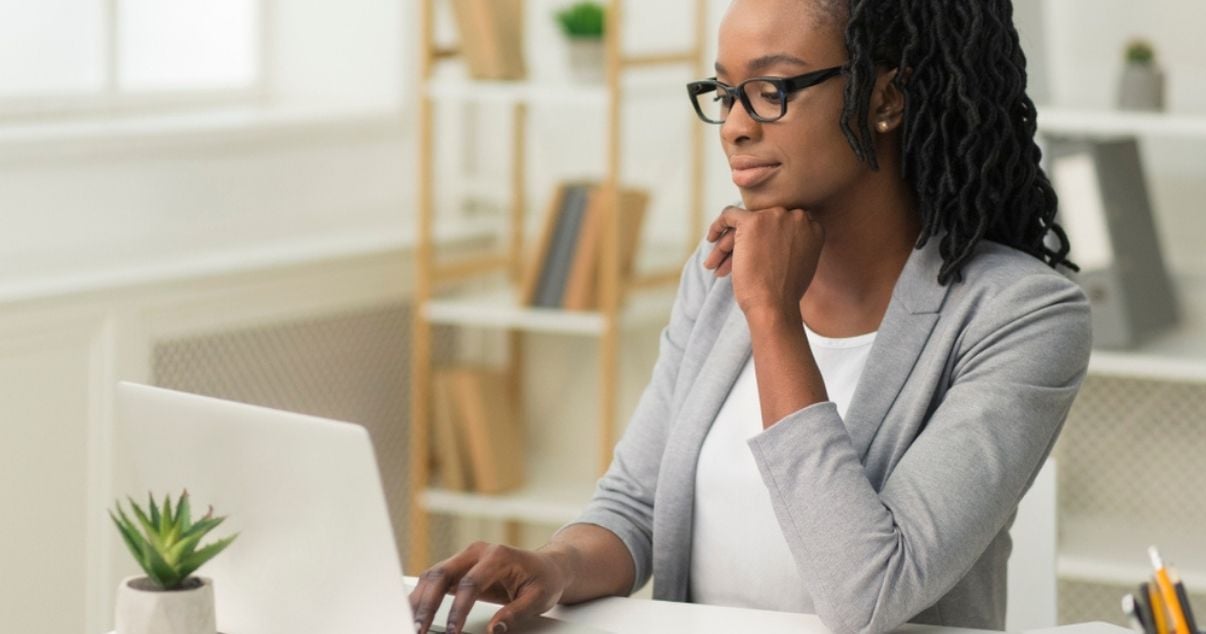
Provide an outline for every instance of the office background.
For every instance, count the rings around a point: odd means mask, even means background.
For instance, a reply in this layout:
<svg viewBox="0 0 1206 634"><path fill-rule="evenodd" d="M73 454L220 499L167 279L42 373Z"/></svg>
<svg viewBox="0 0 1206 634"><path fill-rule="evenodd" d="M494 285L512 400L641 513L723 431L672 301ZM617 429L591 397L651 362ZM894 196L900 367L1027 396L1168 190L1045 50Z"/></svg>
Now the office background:
<svg viewBox="0 0 1206 634"><path fill-rule="evenodd" d="M404 527L409 294L413 288L417 2L412 0L176 2L175 12L146 1L0 3L0 252L0 495L7 521L0 547L0 611L13 631L100 632L111 624L113 586L130 564L103 511L122 490L122 460L108 431L113 381L132 379L365 423L374 435L396 527ZM1206 454L1206 311L1206 217L1198 210L1206 192L1206 46L1197 35L1206 24L1206 6L1196 0L1031 0L1016 3L1042 121L1046 104L1073 128L1113 105L1124 43L1134 35L1150 37L1168 77L1165 116L1107 118L1096 128L1138 135L1163 252L1189 312L1174 338L1137 351L1100 353L1060 445L1059 591L1061 621L1118 620L1117 596L1143 576L1143 545L1155 540L1193 588L1206 591L1206 506L1200 457ZM441 111L441 203L440 244L456 250L489 240L505 199L508 117L482 105ZM685 146L693 122L684 100L635 106L628 116L669 123L642 127L625 138L624 180L656 191L643 239L650 244L679 242L688 181L682 152L657 151ZM598 396L592 363L568 378L563 369L597 354L591 341L536 334L530 338L525 402L541 420L571 421ZM573 144L557 142L603 113L552 108L534 113L528 188L535 222L557 180L600 173L603 137L578 133ZM624 46L653 52L687 43L690 2L675 0L629 9ZM528 0L527 58L531 77L560 82L567 73L564 45L550 17L557 0ZM620 417L631 408L652 364L656 324L626 334L620 356ZM499 341L488 333L439 330L437 355L498 354ZM706 209L716 210L736 197L717 147L709 142ZM582 442L583 426L533 426L530 448L547 454ZM498 535L493 522L445 522L437 549L451 549L470 535ZM593 460L566 461L564 469L589 479ZM711 0L710 34L726 2ZM535 541L550 528L532 527L522 538ZM198 64L197 50L212 52L213 65ZM682 83L690 74L667 72L664 81ZM1179 483L1161 488L1159 476Z"/></svg>

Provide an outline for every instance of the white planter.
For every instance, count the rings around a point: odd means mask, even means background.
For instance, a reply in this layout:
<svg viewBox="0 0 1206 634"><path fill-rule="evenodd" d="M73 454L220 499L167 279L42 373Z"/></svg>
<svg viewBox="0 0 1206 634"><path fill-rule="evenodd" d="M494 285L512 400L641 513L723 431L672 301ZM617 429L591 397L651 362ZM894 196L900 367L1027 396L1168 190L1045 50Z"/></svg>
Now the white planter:
<svg viewBox="0 0 1206 634"><path fill-rule="evenodd" d="M1164 109L1164 74L1152 65L1128 63L1124 66L1119 83L1119 108L1126 110L1142 110L1159 111Z"/></svg>
<svg viewBox="0 0 1206 634"><path fill-rule="evenodd" d="M216 622L212 579L201 577L202 585L193 589L170 591L157 591L143 590L130 586L131 582L146 577L132 576L122 580L117 593L115 617L116 625L115 634L216 634Z"/></svg>
<svg viewBox="0 0 1206 634"><path fill-rule="evenodd" d="M602 38L568 38L570 75L574 80L586 83L599 83L604 80L605 56L605 45Z"/></svg>

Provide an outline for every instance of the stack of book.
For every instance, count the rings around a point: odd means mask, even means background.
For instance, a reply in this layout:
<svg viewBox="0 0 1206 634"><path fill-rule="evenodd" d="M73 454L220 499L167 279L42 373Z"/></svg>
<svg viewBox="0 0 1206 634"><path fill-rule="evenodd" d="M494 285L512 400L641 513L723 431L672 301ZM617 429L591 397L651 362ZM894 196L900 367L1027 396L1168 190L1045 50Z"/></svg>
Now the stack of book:
<svg viewBox="0 0 1206 634"><path fill-rule="evenodd" d="M452 0L452 7L460 38L460 45L470 76L476 79L497 80L518 80L526 77L526 68L523 52L523 29L522 0Z"/></svg>
<svg viewBox="0 0 1206 634"><path fill-rule="evenodd" d="M610 213L620 213L620 275L623 280L631 275L648 197L646 192L630 189L621 189L618 205L612 203L606 189L595 183L579 182L560 185L551 202L537 248L527 270L520 292L522 303L529 306L575 310L591 310L600 306L599 277L603 253L603 232Z"/></svg>
<svg viewBox="0 0 1206 634"><path fill-rule="evenodd" d="M434 447L434 463L440 486L445 489L495 494L512 490L522 485L524 480L522 431L517 419L515 404L510 395L506 373L496 369L473 366L455 366L437 370L433 379L434 432L432 436Z"/></svg>

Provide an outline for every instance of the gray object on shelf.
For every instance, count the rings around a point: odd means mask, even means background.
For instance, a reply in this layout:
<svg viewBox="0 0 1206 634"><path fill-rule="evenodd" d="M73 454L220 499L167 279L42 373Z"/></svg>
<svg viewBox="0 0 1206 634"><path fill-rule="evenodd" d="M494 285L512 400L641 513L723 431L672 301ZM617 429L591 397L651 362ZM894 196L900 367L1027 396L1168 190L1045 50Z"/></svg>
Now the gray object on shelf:
<svg viewBox="0 0 1206 634"><path fill-rule="evenodd" d="M1125 110L1148 111L1160 111L1164 109L1164 73L1152 64L1126 63L1120 76L1118 100L1119 108Z"/></svg>
<svg viewBox="0 0 1206 634"><path fill-rule="evenodd" d="M1061 202L1061 221L1069 230L1072 241L1071 259L1082 265L1082 271L1074 277L1085 290L1091 304L1094 345L1101 348L1130 348L1176 324L1178 319L1178 310L1173 288L1161 251L1136 140L1132 137L1104 140L1079 138L1048 137L1047 152ZM1091 182L1076 183L1060 165L1086 160L1091 167ZM1086 233L1075 226L1099 222L1102 230L1088 234L1107 241L1107 245L1076 244ZM1082 262L1077 260L1078 251L1088 254L1090 249L1099 247L1099 253ZM1089 199L1087 206L1084 200L1072 200L1073 195Z"/></svg>

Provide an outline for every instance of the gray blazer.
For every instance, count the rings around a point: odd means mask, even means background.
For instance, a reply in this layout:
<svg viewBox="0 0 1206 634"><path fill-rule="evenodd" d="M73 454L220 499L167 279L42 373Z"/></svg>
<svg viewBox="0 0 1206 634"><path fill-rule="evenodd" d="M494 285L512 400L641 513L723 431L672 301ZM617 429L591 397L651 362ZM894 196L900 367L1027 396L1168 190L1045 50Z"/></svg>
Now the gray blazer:
<svg viewBox="0 0 1206 634"><path fill-rule="evenodd" d="M995 243L983 243L964 270L963 282L942 286L936 282L941 261L935 239L911 255L902 271L844 421L830 402L819 403L789 415L748 442L797 567L822 621L835 632L882 632L908 622L997 629L1004 626L1009 530L1019 502L1049 453L1086 372L1091 344L1089 306L1079 287L1033 257ZM718 279L701 264L712 246L705 241L686 265L668 326L663 330L653 374L590 504L575 522L595 524L614 532L630 550L636 570L634 592L653 576L655 599L688 601L695 472L700 449L708 430L752 350L748 324L733 298L730 277Z"/></svg>

